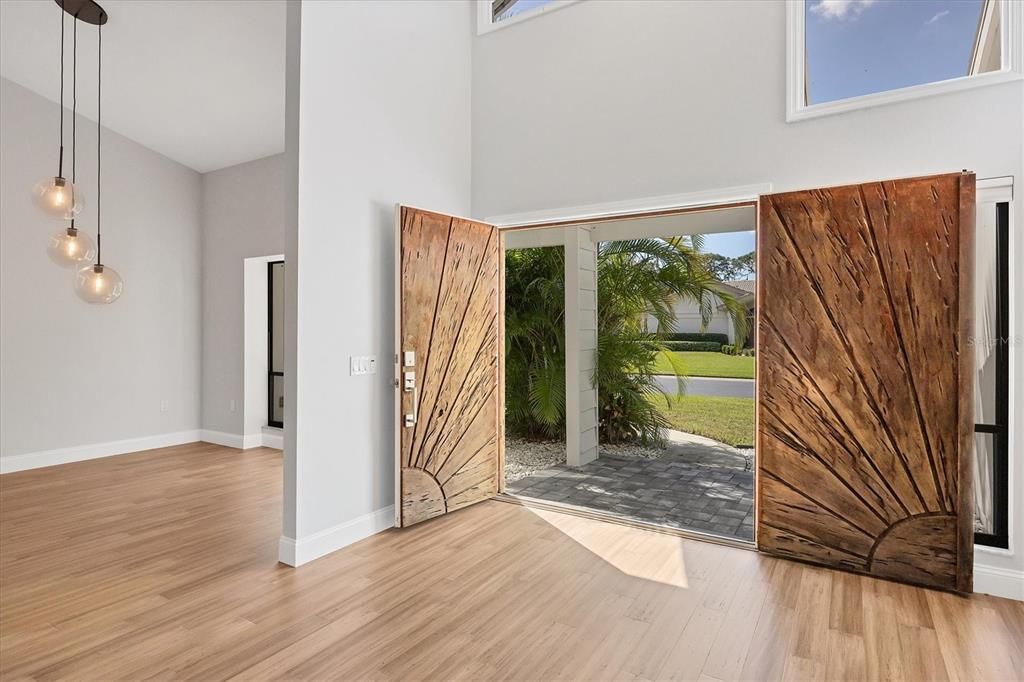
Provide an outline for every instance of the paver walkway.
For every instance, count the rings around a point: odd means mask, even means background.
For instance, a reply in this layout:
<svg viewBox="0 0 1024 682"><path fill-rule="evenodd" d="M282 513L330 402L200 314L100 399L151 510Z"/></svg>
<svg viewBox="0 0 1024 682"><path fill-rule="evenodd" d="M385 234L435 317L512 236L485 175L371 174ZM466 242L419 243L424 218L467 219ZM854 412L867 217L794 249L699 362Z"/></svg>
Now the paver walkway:
<svg viewBox="0 0 1024 682"><path fill-rule="evenodd" d="M729 457L702 443L680 443L673 440L668 453L659 459L613 456L603 456L582 467L559 465L507 484L507 492L536 499L565 503L618 514L637 520L683 529L694 530L747 541L753 541L753 472L746 469L742 457Z"/></svg>

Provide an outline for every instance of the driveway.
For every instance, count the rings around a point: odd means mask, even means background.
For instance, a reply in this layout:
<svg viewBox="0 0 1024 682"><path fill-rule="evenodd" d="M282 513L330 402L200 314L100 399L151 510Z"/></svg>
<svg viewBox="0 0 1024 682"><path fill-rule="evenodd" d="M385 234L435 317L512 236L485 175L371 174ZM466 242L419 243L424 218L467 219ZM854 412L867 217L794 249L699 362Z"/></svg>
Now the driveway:
<svg viewBox="0 0 1024 682"><path fill-rule="evenodd" d="M753 379L717 378L705 377L687 377L685 381L685 395L697 396L730 397L755 398ZM678 381L676 377L671 375L656 375L656 380L660 388L667 393L674 394L678 392Z"/></svg>

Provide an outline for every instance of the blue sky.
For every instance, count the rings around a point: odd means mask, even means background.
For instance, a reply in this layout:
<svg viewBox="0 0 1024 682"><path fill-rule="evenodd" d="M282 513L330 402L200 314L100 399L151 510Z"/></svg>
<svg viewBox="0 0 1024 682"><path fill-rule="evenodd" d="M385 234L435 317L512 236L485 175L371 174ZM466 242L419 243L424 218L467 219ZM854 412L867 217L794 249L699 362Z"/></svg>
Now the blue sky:
<svg viewBox="0 0 1024 682"><path fill-rule="evenodd" d="M806 44L809 85L809 103L819 103L966 75L982 0L809 0L806 4Z"/></svg>
<svg viewBox="0 0 1024 682"><path fill-rule="evenodd" d="M729 257L737 257L752 252L755 247L755 233L752 231L705 234L704 252L716 253Z"/></svg>

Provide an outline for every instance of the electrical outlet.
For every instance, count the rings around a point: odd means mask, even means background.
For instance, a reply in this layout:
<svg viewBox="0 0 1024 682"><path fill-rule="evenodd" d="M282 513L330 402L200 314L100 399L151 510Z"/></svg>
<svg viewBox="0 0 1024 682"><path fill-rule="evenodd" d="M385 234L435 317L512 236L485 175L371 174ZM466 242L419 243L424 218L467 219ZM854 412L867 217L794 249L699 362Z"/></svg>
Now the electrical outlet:
<svg viewBox="0 0 1024 682"><path fill-rule="evenodd" d="M350 356L350 376L376 374L376 356Z"/></svg>
<svg viewBox="0 0 1024 682"><path fill-rule="evenodd" d="M166 400L162 400L160 406L160 411L165 414L168 410L169 406L169 402Z"/></svg>
<svg viewBox="0 0 1024 682"><path fill-rule="evenodd" d="M229 409L231 412L235 412L236 408L236 401L233 399L229 401Z"/></svg>

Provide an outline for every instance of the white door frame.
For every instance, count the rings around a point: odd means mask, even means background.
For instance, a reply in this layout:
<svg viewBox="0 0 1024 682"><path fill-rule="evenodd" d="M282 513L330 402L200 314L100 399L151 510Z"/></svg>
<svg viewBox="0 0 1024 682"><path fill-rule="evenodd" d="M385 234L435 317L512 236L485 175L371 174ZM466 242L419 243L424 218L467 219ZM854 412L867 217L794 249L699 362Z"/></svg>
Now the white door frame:
<svg viewBox="0 0 1024 682"><path fill-rule="evenodd" d="M713 209L729 204L757 201L760 195L773 192L771 182L703 190L687 193L649 197L637 199L499 215L484 218L483 221L501 229L550 226L568 222L604 221L615 218L628 218L654 212L701 208Z"/></svg>

